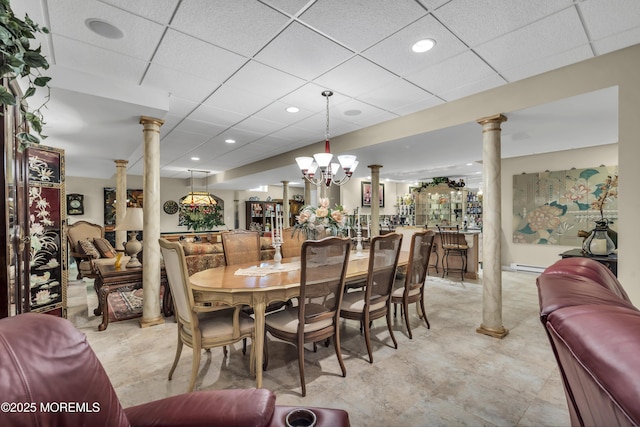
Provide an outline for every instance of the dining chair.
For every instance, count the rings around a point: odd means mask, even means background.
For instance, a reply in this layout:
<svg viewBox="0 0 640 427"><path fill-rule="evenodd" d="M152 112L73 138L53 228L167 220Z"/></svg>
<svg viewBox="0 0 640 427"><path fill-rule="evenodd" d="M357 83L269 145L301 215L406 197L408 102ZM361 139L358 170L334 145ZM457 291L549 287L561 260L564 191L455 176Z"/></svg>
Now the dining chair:
<svg viewBox="0 0 640 427"><path fill-rule="evenodd" d="M429 266L429 261L435 236L434 230L425 230L414 233L410 239L411 243L409 249L409 259L404 277L400 279L396 279L396 287L393 292L391 298L391 303L394 304L394 316L398 305L402 306L401 315L404 316L409 338L412 339L412 334L409 320L408 311L409 304L415 302L420 317L424 317L427 327L430 328L424 305L424 286Z"/></svg>
<svg viewBox="0 0 640 427"><path fill-rule="evenodd" d="M233 265L250 262L260 262L260 236L257 231L236 230L221 233L224 256L226 265Z"/></svg>
<svg viewBox="0 0 640 427"><path fill-rule="evenodd" d="M226 346L247 338L255 339L254 320L241 310L241 306L214 310L210 307L200 307L195 305L183 249L179 242L171 242L161 238L159 243L164 262L166 274L173 298L174 304L174 310L178 333L178 343L175 358L167 379L171 380L181 354L184 344L193 349L191 376L188 391L193 392L200 362L201 349L209 350L214 347L223 347L224 357L228 356ZM250 356L250 367L253 374L255 362L254 346L252 346Z"/></svg>
<svg viewBox="0 0 640 427"><path fill-rule="evenodd" d="M302 396L306 396L306 386L304 374L304 343L313 343L316 351L316 343L333 337L335 352L342 371L342 377L346 376L346 369L341 355L340 344L339 312L344 292L345 278L351 246L350 238L328 237L321 240L306 241L302 244L301 255L300 287L299 304L295 306L288 306L283 310L266 315L266 331L276 338L295 344L297 348ZM269 358L265 358L265 369ZM267 345L265 340L265 350Z"/></svg>
<svg viewBox="0 0 640 427"><path fill-rule="evenodd" d="M293 227L282 229L282 238L281 253L283 258L300 257L301 255L301 249L302 245L305 240L305 237L303 233L299 231L295 231Z"/></svg>
<svg viewBox="0 0 640 427"><path fill-rule="evenodd" d="M394 232L381 236L372 237L369 252L369 260L367 277L364 288L345 293L340 311L341 318L359 321L364 334L370 363L373 363L370 334L371 322L376 319L386 317L389 333L397 350L397 343L391 325L390 308L391 298L403 235Z"/></svg>
<svg viewBox="0 0 640 427"><path fill-rule="evenodd" d="M463 234L460 231L458 225L452 226L443 226L437 225L438 230L441 240L441 245L443 250L442 265L443 270L442 277L449 274L449 272L461 272L461 280L464 280L464 274L467 269L467 256L468 246ZM460 257L460 262L461 266L458 268L449 266L449 256L453 254Z"/></svg>

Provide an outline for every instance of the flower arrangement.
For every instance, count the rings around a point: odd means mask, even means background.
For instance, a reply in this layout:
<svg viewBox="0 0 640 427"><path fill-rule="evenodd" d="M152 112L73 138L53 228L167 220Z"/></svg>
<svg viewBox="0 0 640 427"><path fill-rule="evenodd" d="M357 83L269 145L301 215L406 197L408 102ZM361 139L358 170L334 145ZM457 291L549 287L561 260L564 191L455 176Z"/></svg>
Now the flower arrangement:
<svg viewBox="0 0 640 427"><path fill-rule="evenodd" d="M613 176L608 176L604 183L597 185L597 189L593 194L598 198L591 203L591 209L599 210L600 214L600 221L604 221L604 207L607 202L611 201L616 198L618 194L617 190L618 184L618 175Z"/></svg>
<svg viewBox="0 0 640 427"><path fill-rule="evenodd" d="M209 230L216 226L224 225L221 206L217 204L215 205L200 206L196 205L191 206L182 204L180 212L181 218L180 225L186 225L188 230L194 229L194 231Z"/></svg>
<svg viewBox="0 0 640 427"><path fill-rule="evenodd" d="M339 236L345 234L346 226L346 215L342 206L336 205L334 209L329 208L329 199L321 198L319 207L314 207L309 205L301 208L300 213L296 218L297 222L294 226L293 233L302 232L307 239L316 239L322 236L328 235Z"/></svg>

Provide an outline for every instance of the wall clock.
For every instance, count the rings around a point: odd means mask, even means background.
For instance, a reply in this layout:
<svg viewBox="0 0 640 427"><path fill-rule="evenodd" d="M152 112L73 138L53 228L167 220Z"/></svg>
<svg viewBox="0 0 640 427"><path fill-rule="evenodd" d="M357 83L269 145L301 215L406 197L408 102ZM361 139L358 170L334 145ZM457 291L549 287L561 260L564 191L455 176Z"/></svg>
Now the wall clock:
<svg viewBox="0 0 640 427"><path fill-rule="evenodd" d="M164 212L171 215L177 213L178 211L178 206L177 202L171 200L164 202L163 208Z"/></svg>
<svg viewBox="0 0 640 427"><path fill-rule="evenodd" d="M67 215L84 215L84 205L83 201L84 197L82 194L74 193L67 195Z"/></svg>

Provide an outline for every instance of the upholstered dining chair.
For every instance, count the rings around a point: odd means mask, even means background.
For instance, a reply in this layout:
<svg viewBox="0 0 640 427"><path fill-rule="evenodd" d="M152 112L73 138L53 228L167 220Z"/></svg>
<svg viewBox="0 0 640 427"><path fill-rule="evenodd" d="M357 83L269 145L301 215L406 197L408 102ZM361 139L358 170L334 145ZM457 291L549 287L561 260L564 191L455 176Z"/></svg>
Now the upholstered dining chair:
<svg viewBox="0 0 640 427"><path fill-rule="evenodd" d="M284 259L285 258L297 257L301 256L301 249L302 245L305 240L305 235L301 232L295 232L293 227L282 229L282 238L281 253Z"/></svg>
<svg viewBox="0 0 640 427"><path fill-rule="evenodd" d="M438 225L437 227L440 235L443 252L442 263L443 270L442 277L449 274L449 272L461 272L461 280L464 280L464 274L467 269L467 256L468 246L463 234L461 234L458 225L452 226L442 226ZM449 256L453 254L460 257L460 263L462 265L458 268L449 266Z"/></svg>
<svg viewBox="0 0 640 427"><path fill-rule="evenodd" d="M255 339L255 331L253 319L247 314L242 312L240 306L231 308L219 309L213 311L209 308L195 306L193 294L190 285L187 267L184 252L181 244L177 242L170 242L161 238L159 242L164 262L166 274L173 298L175 318L178 328L178 342L175 358L167 379L171 380L181 354L184 344L193 349L192 370L188 391L193 391L199 367L201 351L216 347L224 347L224 356L228 356L226 346L247 338ZM255 361L254 346L251 346L250 365L253 373Z"/></svg>
<svg viewBox="0 0 640 427"><path fill-rule="evenodd" d="M391 298L403 235L394 232L381 236L372 237L369 252L369 261L367 278L363 289L356 290L345 293L340 311L341 318L359 321L363 330L370 363L373 363L370 332L371 322L376 319L386 317L388 330L395 348L397 349L397 343L392 331L390 312Z"/></svg>
<svg viewBox="0 0 640 427"><path fill-rule="evenodd" d="M409 251L409 259L404 277L396 280L396 286L391 297L391 303L394 304L394 314L398 305L402 306L401 314L404 316L409 338L412 339L412 334L409 320L408 311L409 304L415 302L420 317L424 317L427 327L430 328L424 305L424 286L429 266L429 261L435 236L434 230L425 230L414 233L411 237Z"/></svg>
<svg viewBox="0 0 640 427"><path fill-rule="evenodd" d="M350 238L327 237L321 240L306 241L302 244L301 255L300 287L299 304L295 306L288 306L283 310L266 315L266 331L277 338L295 344L297 348L302 396L306 396L306 385L304 375L304 343L313 343L316 351L316 343L334 337L334 346L343 377L346 376L346 369L342 359L340 347L339 311L344 292L345 278L351 246ZM266 367L268 358L264 358Z"/></svg>
<svg viewBox="0 0 640 427"><path fill-rule="evenodd" d="M260 262L260 236L257 231L237 230L221 233L222 239L224 256L226 265L234 265L249 262Z"/></svg>

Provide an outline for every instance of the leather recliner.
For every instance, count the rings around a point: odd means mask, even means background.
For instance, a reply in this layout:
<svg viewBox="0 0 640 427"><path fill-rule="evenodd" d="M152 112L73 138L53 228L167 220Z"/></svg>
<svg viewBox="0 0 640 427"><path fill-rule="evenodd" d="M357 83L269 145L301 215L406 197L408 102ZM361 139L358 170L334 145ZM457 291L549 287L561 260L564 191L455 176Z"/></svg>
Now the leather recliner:
<svg viewBox="0 0 640 427"><path fill-rule="evenodd" d="M43 314L28 313L0 320L0 395L4 403L0 415L0 425L23 426L80 426L85 425L124 426L199 426L208 425L231 426L284 426L284 416L294 407L275 406L275 394L265 389L212 390L187 393L127 408L122 407L105 371L83 334L67 320ZM308 408L315 412L318 420L317 426L350 426L348 414L345 410L323 408Z"/></svg>

